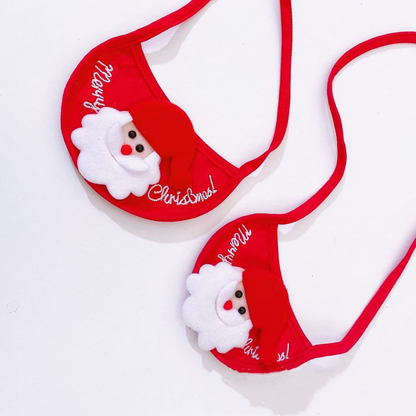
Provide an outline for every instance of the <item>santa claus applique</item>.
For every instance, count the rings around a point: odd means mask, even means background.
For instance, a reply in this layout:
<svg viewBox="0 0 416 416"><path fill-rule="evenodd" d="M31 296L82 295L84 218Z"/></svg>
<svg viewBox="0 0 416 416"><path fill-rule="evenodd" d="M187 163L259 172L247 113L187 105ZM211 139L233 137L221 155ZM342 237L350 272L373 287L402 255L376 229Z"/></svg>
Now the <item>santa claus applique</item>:
<svg viewBox="0 0 416 416"><path fill-rule="evenodd" d="M214 266L209 264L202 266L199 272L188 277L186 284L190 295L186 300L183 306L183 316L185 324L198 333L198 344L201 349L207 351L216 349L219 353L224 354L235 348L245 348L251 332L256 331L259 342L258 354L260 362L265 366L276 364L278 355L277 350L279 340L288 323L290 312L289 301L287 291L283 283L272 273L266 270L258 269L245 270L223 262Z"/></svg>
<svg viewBox="0 0 416 416"><path fill-rule="evenodd" d="M73 131L71 135L72 142L80 151L77 161L78 170L85 179L92 183L106 186L111 196L117 199L125 199L131 194L139 197L145 194L149 186L158 183L160 179L160 166L161 159L170 159L170 173L168 183L174 189L181 190L192 186L192 175L190 171L196 148L196 135L191 122L186 113L177 106L167 101L155 100L138 102L125 111L121 111L108 107L104 107L96 114L90 114L83 117L82 122L82 127Z"/></svg>

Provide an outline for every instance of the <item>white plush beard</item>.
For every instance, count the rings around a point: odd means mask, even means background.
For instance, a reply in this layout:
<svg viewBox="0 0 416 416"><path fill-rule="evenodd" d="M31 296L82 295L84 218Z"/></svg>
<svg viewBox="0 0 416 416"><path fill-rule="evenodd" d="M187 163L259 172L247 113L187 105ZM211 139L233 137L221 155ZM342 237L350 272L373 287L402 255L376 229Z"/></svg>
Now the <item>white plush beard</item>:
<svg viewBox="0 0 416 416"><path fill-rule="evenodd" d="M159 165L161 158L155 151L144 159L134 155L121 155L121 148L124 142L121 127L133 120L128 112L118 110L108 107L104 107L96 114L86 115L82 120L82 127L73 131L71 135L72 142L80 151L77 162L79 172L87 180L95 184L105 185L112 196L117 199L125 199L131 194L142 197L147 191L149 185L157 183L160 179L160 172Z"/></svg>
<svg viewBox="0 0 416 416"><path fill-rule="evenodd" d="M187 278L187 288L191 295L184 303L182 312L185 324L198 333L198 344L201 349L207 351L215 349L220 353L226 353L234 348L242 348L246 345L252 325L251 319L246 320L234 309L227 311L223 309L224 302L232 297L236 286L242 279L242 270L223 262L215 266L209 265L203 265L198 274L193 274Z"/></svg>

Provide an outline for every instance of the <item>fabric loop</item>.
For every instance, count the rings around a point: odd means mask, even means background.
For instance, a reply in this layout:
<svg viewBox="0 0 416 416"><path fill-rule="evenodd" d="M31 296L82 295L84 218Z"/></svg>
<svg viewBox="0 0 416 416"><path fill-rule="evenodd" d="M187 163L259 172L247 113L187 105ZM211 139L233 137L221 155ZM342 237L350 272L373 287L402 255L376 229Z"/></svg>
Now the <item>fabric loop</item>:
<svg viewBox="0 0 416 416"><path fill-rule="evenodd" d="M391 45L398 44L416 44L416 32L398 32L377 37L364 42L356 46L344 54L335 64L329 76L327 86L327 92L328 102L333 121L336 135L337 151L337 160L335 168L332 174L326 183L311 197L305 202L293 210L283 214L278 214L274 215L275 220L280 224L287 224L295 222L305 217L318 208L332 192L341 180L344 174L347 160L347 154L341 117L336 104L333 93L333 84L334 80L341 70L356 58L372 50Z"/></svg>
<svg viewBox="0 0 416 416"><path fill-rule="evenodd" d="M354 47L343 55L334 66L329 76L327 88L328 101L336 134L338 156L336 166L332 175L320 190L302 205L292 211L285 214L275 216L279 223L290 223L300 220L312 212L330 195L342 178L346 168L347 157L342 122L333 94L333 81L343 68L356 58L372 50L395 44L416 44L416 32L398 32L377 37L364 42ZM307 356L307 360L324 356L341 354L350 350L357 342L363 334L381 307L403 272L416 248L416 237L411 244L406 254L397 266L384 281L359 317L344 338L336 343L315 345Z"/></svg>

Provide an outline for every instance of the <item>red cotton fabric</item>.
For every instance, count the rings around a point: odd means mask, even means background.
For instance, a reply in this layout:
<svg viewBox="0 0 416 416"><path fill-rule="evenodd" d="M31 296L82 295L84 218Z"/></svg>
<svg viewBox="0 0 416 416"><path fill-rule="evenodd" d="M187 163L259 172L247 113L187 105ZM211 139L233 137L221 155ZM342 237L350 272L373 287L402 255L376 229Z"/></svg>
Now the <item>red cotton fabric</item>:
<svg viewBox="0 0 416 416"><path fill-rule="evenodd" d="M143 136L147 138L157 153L164 159L171 159L171 163L169 177L169 183L173 188L181 190L186 188L192 186L192 176L190 169L196 150L196 134L189 118L183 110L167 101L156 100L154 101L145 101L139 102L130 107L129 112L132 115L134 123Z"/></svg>
<svg viewBox="0 0 416 416"><path fill-rule="evenodd" d="M345 170L347 158L342 122L333 95L333 82L338 73L351 61L369 51L389 45L405 43L416 44L416 32L402 32L380 36L357 45L342 56L334 66L329 76L327 87L328 100L336 134L338 156L336 166L333 173L326 183L311 197L304 203L292 211L282 214L255 214L240 218L226 225L213 235L202 251L195 265L193 273L198 273L202 266L207 264L216 265L222 261L249 271L253 270L247 295L250 317L250 291L256 283L256 273L260 270L273 274L284 286L284 280L280 268L279 261L277 233L279 225L292 223L300 220L312 212L330 195L342 178ZM216 358L229 367L240 372L257 373L266 373L292 369L299 366L312 359L346 353L357 343L381 307L405 268L416 248L416 237L411 243L403 258L384 281L345 337L339 342L317 345L312 345L302 330L289 304L289 318L282 312L284 328L276 328L277 341L272 339L268 330L266 336L270 342L265 352L264 344L267 343L260 325L255 321L257 317L253 317L253 327L249 335L249 341L244 348L235 348L223 354L214 349L212 352ZM279 296L274 296L271 301L277 308L280 302ZM265 285L261 271L257 283L261 286ZM272 307L268 313L273 314Z"/></svg>
<svg viewBox="0 0 416 416"><path fill-rule="evenodd" d="M270 365L275 361L275 354L277 346L282 334L286 327L290 316L290 305L287 291L283 283L279 277L271 272L263 269L248 269L243 274L243 283L246 297L250 312L250 318L256 330L261 330L261 335L259 341L259 353L261 364Z"/></svg>
<svg viewBox="0 0 416 416"><path fill-rule="evenodd" d="M121 209L140 217L158 221L178 221L193 218L206 213L221 203L245 177L257 169L265 160L268 155L279 146L285 134L289 117L292 43L292 13L290 0L280 0L281 12L282 40L279 101L276 128L269 148L261 155L238 168L228 162L207 145L199 136L195 135L194 152L188 148L189 152L185 156L176 151L174 158L171 151L161 155L160 170L161 177L159 182L151 184L144 195L136 196L132 193L124 199L114 198L105 185L88 182L91 187L104 198ZM103 106L125 111L144 102L157 100L164 102L170 102L153 75L142 49L142 43L179 24L190 18L207 4L210 0L192 0L181 9L149 25L128 34L111 39L97 47L87 54L74 71L67 84L63 97L61 117L61 124L64 140L74 164L79 168L78 163L79 150L71 141L71 134L81 127L81 122L86 115L99 113ZM121 147L120 157L132 155L126 147Z"/></svg>

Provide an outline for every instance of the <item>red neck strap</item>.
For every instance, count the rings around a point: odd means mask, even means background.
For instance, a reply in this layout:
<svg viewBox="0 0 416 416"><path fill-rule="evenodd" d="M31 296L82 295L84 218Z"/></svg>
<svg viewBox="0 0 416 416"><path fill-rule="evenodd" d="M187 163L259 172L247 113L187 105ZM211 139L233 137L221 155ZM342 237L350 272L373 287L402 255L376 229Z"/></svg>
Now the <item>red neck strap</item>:
<svg viewBox="0 0 416 416"><path fill-rule="evenodd" d="M322 344L314 346L309 355L308 360L321 357L342 354L348 352L358 341L372 321L403 272L416 248L416 237L411 244L410 247L404 257L396 267L384 281L354 324L343 339L337 343Z"/></svg>
<svg viewBox="0 0 416 416"><path fill-rule="evenodd" d="M178 10L159 19L144 27L137 30L136 33L140 35L140 41L144 42L156 36L173 27L182 23L190 18L200 11L200 10L210 2L210 0L191 0L190 2Z"/></svg>
<svg viewBox="0 0 416 416"><path fill-rule="evenodd" d="M292 54L293 34L292 13L291 0L280 0L281 23L282 39L280 78L279 96L276 127L272 141L268 149L261 155L240 167L236 180L240 181L244 177L255 171L265 160L269 154L279 146L285 135L288 123L290 106L291 84L291 68ZM202 9L211 0L193 0L180 9L132 33L131 35L139 36L139 40L143 42L152 38L190 18Z"/></svg>
<svg viewBox="0 0 416 416"><path fill-rule="evenodd" d="M327 86L327 93L329 106L333 120L336 135L337 149L338 156L335 168L331 176L328 180L316 193L305 202L293 210L283 214L278 214L272 215L279 224L288 224L298 221L311 213L319 207L333 191L344 175L347 159L347 154L341 117L335 102L333 91L333 82L335 78L342 69L352 61L358 57L372 50L389 45L400 44L416 44L416 32L398 32L376 37L360 44L356 46L344 54L337 62L334 66L329 76Z"/></svg>
<svg viewBox="0 0 416 416"><path fill-rule="evenodd" d="M304 203L295 209L285 214L272 215L272 218L280 224L295 222L305 217L317 208L330 194L341 180L345 170L347 158L342 122L333 94L333 82L338 73L349 63L356 58L372 50L389 45L404 43L416 44L416 32L400 32L381 36L371 39L356 46L343 55L334 66L329 77L327 87L328 102L333 119L336 134L338 157L333 174L320 190ZM292 361L291 368L309 360L325 356L342 354L348 351L353 347L363 334L381 307L401 275L416 248L416 237L411 244L406 254L397 266L384 281L360 316L343 339L336 343L323 344L314 346L302 357L298 357L300 362Z"/></svg>
<svg viewBox="0 0 416 416"><path fill-rule="evenodd" d="M282 43L281 58L281 63L279 99L277 118L276 126L273 139L268 150L258 157L241 166L240 171L241 175L245 176L255 171L264 162L268 155L280 145L285 135L287 128L290 108L291 88L291 68L292 56L293 34L292 9L290 0L280 0L281 16Z"/></svg>

